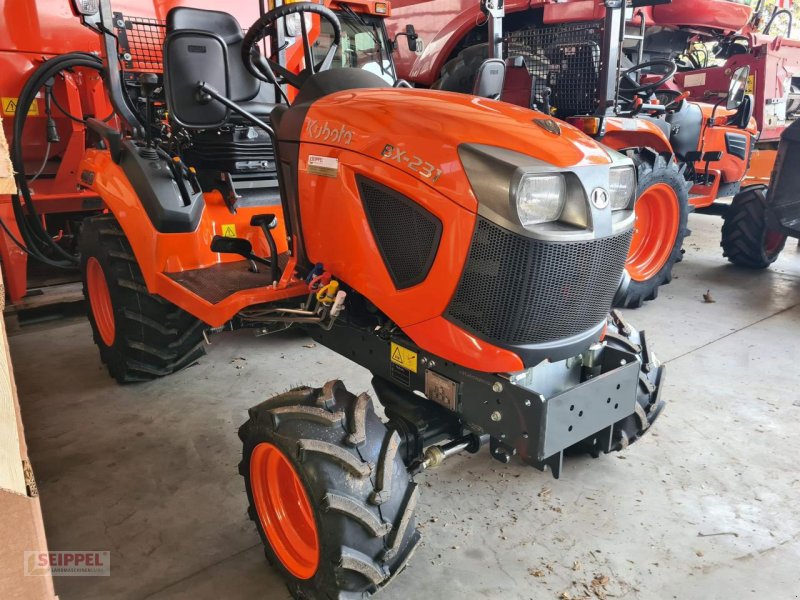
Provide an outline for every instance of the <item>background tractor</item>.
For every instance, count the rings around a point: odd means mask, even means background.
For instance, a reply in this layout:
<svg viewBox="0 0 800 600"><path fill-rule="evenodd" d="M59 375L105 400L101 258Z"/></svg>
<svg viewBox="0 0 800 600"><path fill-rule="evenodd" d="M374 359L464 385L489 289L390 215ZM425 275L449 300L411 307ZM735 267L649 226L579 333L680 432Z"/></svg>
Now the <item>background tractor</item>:
<svg viewBox="0 0 800 600"><path fill-rule="evenodd" d="M631 6L622 25L609 24L607 5L615 11L615 3L565 2L561 3L489 2L482 4L484 17L476 3L466 0L448 5L448 10L433 10L432 3L417 0L396 0L390 32L409 22L417 23L423 50L416 54L405 53L397 60L399 75L421 85L471 91L476 71L488 55L492 30L506 31L505 55L520 64L520 54L533 79L529 83L523 71L509 64L503 97L519 105L533 97L541 109L553 109L565 116L604 112L602 106L613 104L610 97L596 101L598 90L605 93L613 82L598 83L608 73L639 67L628 87L656 82L654 101L667 109L666 123L655 121L669 138L667 146L652 127L644 123L604 137L603 142L620 149L638 135L648 157L644 178L648 180L657 159L653 153L671 153L691 186L687 195L690 209L723 216L722 243L724 256L738 265L765 268L778 257L786 238L767 232L764 189L774 165L779 135L800 113L800 43L790 38L797 7L788 1L770 5L769 0L760 0L753 6L727 0L674 0L649 6ZM671 263L680 259L678 238L674 243L634 244L629 263L634 295L620 295L623 304L634 305L658 292L655 284L669 280ZM644 218L638 238L656 222L672 224L652 232L669 241L687 229L675 223L674 211L649 210L647 199L639 210ZM745 66L748 70L746 97L735 116L723 108L711 108L727 96L733 75ZM595 135L602 134L601 121L576 117L572 122ZM505 23L498 29L486 6L506 12ZM662 207L673 193L682 203L681 191L674 185L671 193L662 188ZM605 45L599 39L613 28L620 35ZM561 62L555 54L581 48L573 56ZM648 120L654 111L643 109L637 115ZM657 171L672 170L667 159ZM622 50L617 64L614 44ZM732 203L715 200L735 196ZM653 277L653 266L664 265ZM659 82L660 75L675 74Z"/></svg>
<svg viewBox="0 0 800 600"><path fill-rule="evenodd" d="M74 7L101 42L106 89L115 110L116 120L86 119L91 141L77 169L75 184L101 198L103 212L84 221L79 234L80 259L95 341L111 374L122 383L163 376L192 362L204 335L246 327L261 335L301 326L318 342L372 371L374 392L389 421L379 420L370 394L352 395L340 381L290 390L253 407L239 433L243 446L241 466L252 517L269 557L296 598L365 597L388 583L404 566L419 541L413 514L420 495L412 476L462 451L476 452L488 443L491 457L506 463L514 457L559 476L565 452L599 454L623 449L643 435L661 412L664 369L641 334L610 309L633 234L633 160L607 149L579 131L524 108L472 96L394 86L369 69L333 68L346 53L345 30L335 12L317 3L290 3L264 12L245 33L233 15L178 6L166 12L165 24L113 12L108 0L80 1ZM304 58L299 73L286 69L280 36L290 30L298 34ZM365 20L385 4L369 3L353 10ZM314 44L316 27L329 33L326 44Z"/></svg>

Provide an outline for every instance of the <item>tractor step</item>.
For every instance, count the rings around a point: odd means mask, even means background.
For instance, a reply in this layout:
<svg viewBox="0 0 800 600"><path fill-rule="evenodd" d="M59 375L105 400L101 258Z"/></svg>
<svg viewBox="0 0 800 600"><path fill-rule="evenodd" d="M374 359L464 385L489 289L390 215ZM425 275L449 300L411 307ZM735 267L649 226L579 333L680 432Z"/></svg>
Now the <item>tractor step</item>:
<svg viewBox="0 0 800 600"><path fill-rule="evenodd" d="M240 291L260 288L271 285L268 268L261 266L259 272L255 273L250 270L250 262L244 261L221 263L204 268L164 274L193 293L212 304L217 304L232 295ZM287 252L279 256L278 261L279 266L282 270L288 262L289 256Z"/></svg>

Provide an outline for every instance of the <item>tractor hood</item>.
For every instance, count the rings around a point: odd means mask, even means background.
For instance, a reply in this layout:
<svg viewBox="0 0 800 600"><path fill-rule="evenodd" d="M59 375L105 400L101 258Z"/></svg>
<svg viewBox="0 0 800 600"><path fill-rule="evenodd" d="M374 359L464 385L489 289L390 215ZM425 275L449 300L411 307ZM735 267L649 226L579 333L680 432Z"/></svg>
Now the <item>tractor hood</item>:
<svg viewBox="0 0 800 600"><path fill-rule="evenodd" d="M476 211L478 203L465 171L459 149L466 147L496 148L531 157L532 161L553 170L570 170L577 167L609 165L616 160L609 150L575 128L539 112L488 99L461 94L431 90L384 88L349 90L330 94L305 105L296 105L289 111L295 118L281 120L294 122L294 128L280 127L279 137L287 142L287 135L295 141L336 147L384 162L413 175L469 210ZM301 128L298 117L300 110L305 114Z"/></svg>

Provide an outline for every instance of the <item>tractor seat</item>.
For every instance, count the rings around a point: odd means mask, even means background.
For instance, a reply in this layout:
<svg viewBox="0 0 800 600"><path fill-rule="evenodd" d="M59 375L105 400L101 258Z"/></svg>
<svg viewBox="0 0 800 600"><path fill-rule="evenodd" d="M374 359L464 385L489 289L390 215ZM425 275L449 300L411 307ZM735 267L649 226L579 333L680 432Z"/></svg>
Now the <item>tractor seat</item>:
<svg viewBox="0 0 800 600"><path fill-rule="evenodd" d="M241 26L233 16L225 12L183 7L177 7L170 10L167 16L167 37L173 32L188 30L195 30L211 32L221 37L227 46L227 59L229 75L229 98L254 115L261 118L268 117L276 105L275 93L271 86L265 85L248 72L241 58L244 35ZM246 121L239 115L231 113L229 121L233 123L242 123Z"/></svg>
<svg viewBox="0 0 800 600"><path fill-rule="evenodd" d="M670 141L675 153L679 156L684 157L689 152L696 151L699 146L700 138L703 122L703 117L701 108L696 104L685 100L681 102L680 109L671 114L667 115L666 120L669 124L671 128Z"/></svg>

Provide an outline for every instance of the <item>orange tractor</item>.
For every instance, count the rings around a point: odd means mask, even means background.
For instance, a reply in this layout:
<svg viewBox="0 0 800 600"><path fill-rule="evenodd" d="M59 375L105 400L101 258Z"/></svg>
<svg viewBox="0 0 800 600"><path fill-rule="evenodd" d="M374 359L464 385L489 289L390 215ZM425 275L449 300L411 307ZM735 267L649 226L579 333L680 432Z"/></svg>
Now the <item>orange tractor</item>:
<svg viewBox="0 0 800 600"><path fill-rule="evenodd" d="M413 517L420 492L412 477L457 453L489 446L491 457L507 463L513 457L559 476L565 452L602 453L624 449L643 435L660 413L664 369L641 334L610 310L633 234L634 164L578 131L530 109L461 94L395 87L369 69L332 68L351 47L344 22L362 24L389 7L371 1L338 16L323 5L304 2L281 5L259 17L244 35L236 19L227 13L179 7L168 11L158 43L132 44L152 23L112 13L108 1L76 0L75 9L102 40L105 82L119 121L87 120L95 141L80 163L77 184L102 199L104 212L85 220L79 235L80 257L96 344L111 374L121 382L157 378L189 364L200 354L204 335L225 329L251 328L261 335L294 326L304 328L315 340L372 371L375 393L389 421L379 420L369 394L352 395L340 381L293 389L254 406L239 432L244 448L240 465L254 522L269 556L297 599L364 598L384 585L403 568L419 540ZM289 71L280 57L282 34L295 33L303 53L302 71ZM115 20L125 29L129 52L121 54ZM126 63L147 64L152 70L132 74ZM314 26L327 35L311 42Z"/></svg>
<svg viewBox="0 0 800 600"><path fill-rule="evenodd" d="M49 282L78 281L77 235L82 219L103 207L100 198L90 190L74 185L79 163L94 136L87 128L86 117L95 117L116 124L116 118L101 76L100 39L75 19L66 0L43 0L21 4L7 0L0 0L0 67L5 75L0 80L0 113L7 138L10 142L19 193L15 195L0 195L0 253L8 304L24 303L23 297L38 294L40 285ZM178 5L212 9L218 4L212 0L160 0L144 3L131 0L118 0L114 6L113 32L118 37L121 64L126 74L126 84L132 89L139 86L138 73L160 69L160 48L167 11ZM396 79L392 58L393 42L388 39L384 25L389 8L387 4L352 0L329 0L326 5L340 15L348 43L334 67L348 66L367 69L392 82ZM303 50L292 31L281 32L282 62L288 70L298 71L303 59ZM226 8L243 22L253 22L264 10L257 2L233 1ZM330 33L313 24L308 32L317 43L323 43ZM132 12L137 16L132 22L121 17ZM129 47L137 49L135 61Z"/></svg>
<svg viewBox="0 0 800 600"><path fill-rule="evenodd" d="M637 195L635 232L616 302L621 306L636 307L656 297L660 286L671 281L673 265L681 259L684 236L688 235L687 216L692 209L711 206L717 198L735 194L747 169L757 131L750 100L744 98L746 70L728 73L725 88L709 103L687 101L688 94L664 89L679 70L674 60L667 58L644 59L647 26L658 25L658 11L669 4L641 0L571 1L557 3L484 0L479 5L472 0L463 0L450 10L425 13L426 1L401 0L390 25L390 31L418 17L422 51L410 59L406 55L398 63L401 76L438 89L471 93L479 90L478 75L486 61L498 61L506 74L493 94L508 102L541 110L567 121L609 147L629 155L637 166Z"/></svg>

